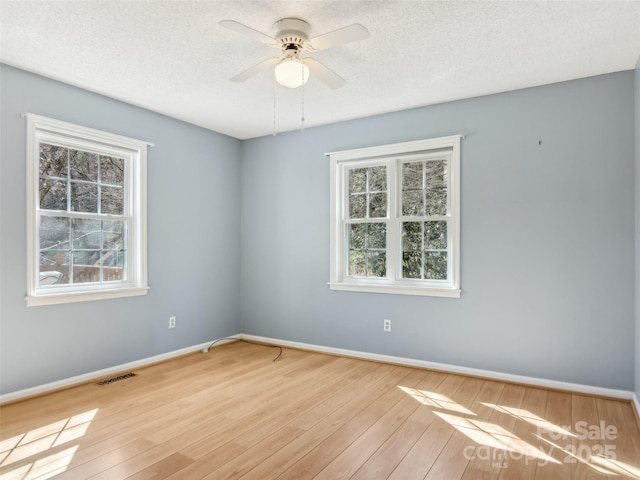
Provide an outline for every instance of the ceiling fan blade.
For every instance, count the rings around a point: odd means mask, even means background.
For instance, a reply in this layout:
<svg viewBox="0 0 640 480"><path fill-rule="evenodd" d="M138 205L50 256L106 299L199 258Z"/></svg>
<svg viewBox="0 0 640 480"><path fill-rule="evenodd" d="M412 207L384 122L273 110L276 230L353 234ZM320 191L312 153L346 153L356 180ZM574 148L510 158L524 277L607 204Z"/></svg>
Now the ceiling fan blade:
<svg viewBox="0 0 640 480"><path fill-rule="evenodd" d="M219 22L219 25L237 32L267 45L275 48L279 48L279 42L275 39L254 29L236 21L232 20L224 20Z"/></svg>
<svg viewBox="0 0 640 480"><path fill-rule="evenodd" d="M318 51L323 50L352 42L369 38L369 32L365 27L359 24L355 24L315 37L304 43L304 48L311 51Z"/></svg>
<svg viewBox="0 0 640 480"><path fill-rule="evenodd" d="M342 87L346 84L346 80L344 79L320 62L313 58L309 57L303 59L303 63L308 67L312 75L329 87L335 89Z"/></svg>
<svg viewBox="0 0 640 480"><path fill-rule="evenodd" d="M280 59L279 57L273 57L265 60L236 75L230 79L233 82L238 83L243 82L256 75L261 72L273 67L279 63Z"/></svg>

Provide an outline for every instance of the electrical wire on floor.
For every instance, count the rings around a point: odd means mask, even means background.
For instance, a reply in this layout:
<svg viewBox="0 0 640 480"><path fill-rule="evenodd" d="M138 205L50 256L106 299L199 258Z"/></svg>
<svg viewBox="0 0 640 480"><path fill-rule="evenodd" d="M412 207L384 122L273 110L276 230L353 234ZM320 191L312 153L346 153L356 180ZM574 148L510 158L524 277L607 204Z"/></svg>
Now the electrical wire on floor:
<svg viewBox="0 0 640 480"><path fill-rule="evenodd" d="M271 345L259 343L252 342L242 339L234 337L222 337L213 341L207 348L203 350L203 353L208 353L212 346L224 340L232 340L244 342L249 344L270 347L279 349L279 353L277 355L273 360L275 363L282 355L282 347L275 345Z"/></svg>

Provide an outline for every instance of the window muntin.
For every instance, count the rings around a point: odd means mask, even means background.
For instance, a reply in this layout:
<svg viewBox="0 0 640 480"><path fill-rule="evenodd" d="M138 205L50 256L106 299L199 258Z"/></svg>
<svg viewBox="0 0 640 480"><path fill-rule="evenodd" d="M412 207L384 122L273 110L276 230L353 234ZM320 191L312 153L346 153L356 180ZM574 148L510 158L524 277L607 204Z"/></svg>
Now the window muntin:
<svg viewBox="0 0 640 480"><path fill-rule="evenodd" d="M459 162L460 136L367 148L330 154L332 173L331 276L331 289L426 295L459 296Z"/></svg>
<svg viewBox="0 0 640 480"><path fill-rule="evenodd" d="M147 290L146 279L146 143L33 115L28 115L28 209L30 218L28 224L28 305L37 305L145 294Z"/></svg>

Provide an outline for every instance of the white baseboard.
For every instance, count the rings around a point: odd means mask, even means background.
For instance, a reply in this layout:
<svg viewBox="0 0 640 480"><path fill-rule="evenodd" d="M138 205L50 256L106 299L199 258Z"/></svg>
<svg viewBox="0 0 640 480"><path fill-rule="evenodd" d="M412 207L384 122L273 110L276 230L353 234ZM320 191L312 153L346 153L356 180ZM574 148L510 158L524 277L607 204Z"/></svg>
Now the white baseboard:
<svg viewBox="0 0 640 480"><path fill-rule="evenodd" d="M246 334L237 334L226 337L230 339L216 342L216 346L238 339L282 346L317 352L395 364L403 365L504 381L573 392L621 399L632 401L637 412L640 416L640 402L634 392L592 386L511 374L401 357L371 353L304 343ZM159 355L112 367L22 390L0 395L0 404L13 401L96 380L112 374L143 367L155 363L198 351L205 351L214 342L212 341Z"/></svg>
<svg viewBox="0 0 640 480"><path fill-rule="evenodd" d="M55 390L93 381L113 374L135 369L198 351L205 351L214 341L204 343L200 344L151 357L80 375L41 385L34 387L0 395L0 404L50 392ZM215 342L215 346L221 345L231 342L233 338L241 339L241 334L235 334Z"/></svg>
<svg viewBox="0 0 640 480"><path fill-rule="evenodd" d="M350 357L422 368L479 377L560 390L621 399L635 402L636 410L640 407L637 397L630 391L612 389L518 375L433 362L415 359L370 353L330 347L245 334L241 334L243 340L272 344L280 346Z"/></svg>
<svg viewBox="0 0 640 480"><path fill-rule="evenodd" d="M638 419L640 419L640 402L636 394L634 393L633 392L632 402L635 409L636 417Z"/></svg>

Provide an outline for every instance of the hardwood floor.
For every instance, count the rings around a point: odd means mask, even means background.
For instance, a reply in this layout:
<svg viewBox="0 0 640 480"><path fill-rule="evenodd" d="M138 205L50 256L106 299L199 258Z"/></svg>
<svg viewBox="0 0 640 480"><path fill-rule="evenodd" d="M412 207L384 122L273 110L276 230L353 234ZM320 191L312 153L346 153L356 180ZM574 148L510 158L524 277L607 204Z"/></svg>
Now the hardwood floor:
<svg viewBox="0 0 640 480"><path fill-rule="evenodd" d="M640 479L640 432L629 403L437 372L286 349L278 361L272 362L278 351L269 347L237 342L134 371L138 376L103 386L91 384L0 407L0 479L242 479L441 479L452 480L499 479Z"/></svg>

